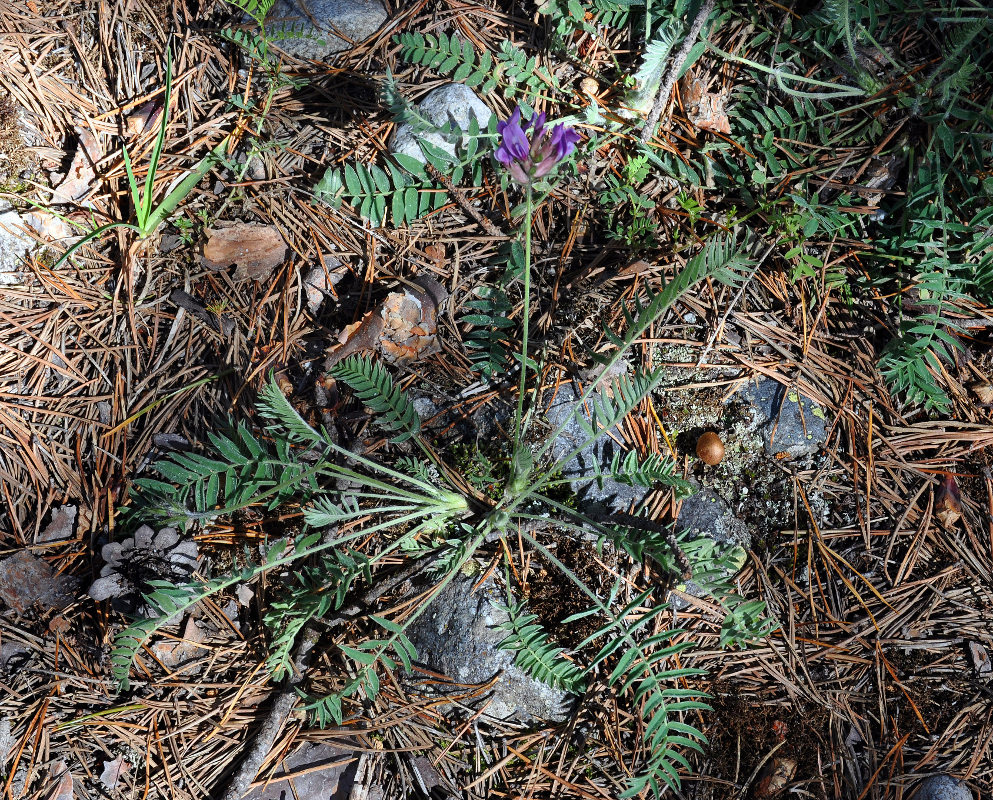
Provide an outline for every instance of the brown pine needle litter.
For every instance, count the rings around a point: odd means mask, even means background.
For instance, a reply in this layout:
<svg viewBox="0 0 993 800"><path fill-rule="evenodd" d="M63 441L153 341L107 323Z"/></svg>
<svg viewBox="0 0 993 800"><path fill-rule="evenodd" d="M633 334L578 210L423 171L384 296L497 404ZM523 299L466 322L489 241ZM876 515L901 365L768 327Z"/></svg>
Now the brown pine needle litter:
<svg viewBox="0 0 993 800"><path fill-rule="evenodd" d="M309 190L326 168L383 154L393 126L372 88L389 70L419 97L442 81L399 60L390 36L400 31L456 31L483 52L534 33L533 3L392 2L389 24L324 66L285 59L289 73L310 79L304 88L280 88L258 139L279 144L257 153L262 171L225 184L213 171L180 207L185 221L239 219L274 226L289 245L289 259L266 280L237 283L204 267L169 225L142 242L115 235L83 249L56 271L60 244L34 251L17 282L0 290L0 557L27 549L83 587L70 607L0 615L0 761L4 797L46 798L62 760L89 797L98 796L105 762L124 756L117 796L153 799L221 797L281 691L266 671L260 600L247 607L240 630L226 618L221 599L203 612L212 622L203 641L186 642L177 626L164 641L192 647L196 656L175 668L152 646L139 653L130 697L116 695L106 656L125 619L85 597L99 566L99 543L111 536L133 478L163 451L155 438L170 434L196 444L228 418L250 415L257 390L270 371L319 356L320 346L369 310L396 280L429 273L447 287L458 310L481 283L512 222L497 183L459 189L442 208L404 228L372 228L353 210L314 203ZM952 772L988 797L993 790L993 690L969 660L970 641L993 649L993 415L964 386L993 372L988 352L966 370L946 364L953 406L945 422L900 410L878 374L872 320L893 313L892 299L865 289L864 313L831 290L812 295L775 256L741 291L714 283L697 286L639 346L646 363L671 367L674 381L625 421L618 438L643 453L674 453L680 472L693 472L686 443L667 433L690 395L716 408L752 380L770 378L820 404L829 423L823 459L807 470L779 464L777 504L793 508L790 521L763 526L737 580L741 595L764 600L781 627L764 641L743 651L717 648L721 620L713 604L680 591L681 604L656 625L676 624L701 646L681 655L679 666L705 668L709 677L684 679L682 687L709 692L712 711L684 713L709 739L703 753L686 752L692 766L678 796L706 800L745 797L764 763L788 750L797 765L792 791L809 798L903 798L919 775ZM219 0L15 0L0 3L0 90L37 126L40 174L62 171L80 125L105 143L84 208L63 208L79 225L129 219L130 209L118 141L128 113L157 97L167 46L173 50L174 91L169 136L154 188L162 193L231 131L240 144L252 138L251 120L229 99L253 97L255 77L216 35L231 9ZM302 743L333 744L393 798L410 797L429 766L453 798L614 798L625 788L622 770L640 758L640 716L608 692L603 676L593 676L572 717L540 730L513 723L489 726L471 706L484 691L422 670L413 682L385 674L382 691L357 722L321 730L293 711L274 731L250 784L262 786ZM543 298L536 309L515 308L510 318L532 313L542 332L547 385L568 384L585 353L604 345L600 325L621 323L620 303L676 272L699 231L671 203L676 190L659 180L650 193L665 212L657 234L681 239L662 259L627 259L587 234L590 199L566 187L540 209L534 226ZM493 398L460 394L473 383L454 311L438 323L444 351L414 369L471 418ZM223 566L243 547L296 530L296 508L274 522L246 514L203 532L199 545ZM596 78L637 44L600 29L580 40L581 77ZM862 181L875 153L867 145L822 154L814 170L823 181ZM663 96L658 111L671 107L655 137L680 158L701 148L702 134ZM559 596L536 576L540 561L513 540L500 542L514 574L554 605ZM312 265L344 278L319 315L308 310L305 277ZM962 492L962 519L943 527L933 509L944 474L956 475ZM79 506L73 538L53 543L38 540L55 506ZM341 663L317 650L307 671L313 689L340 684ZM644 576L609 554L593 554L601 573L637 586ZM838 236L828 262L854 269L866 244ZM714 34L717 43L738 53L747 31L736 26ZM590 170L603 173L621 168L608 141ZM43 203L48 190L41 184L2 191ZM650 501L661 518L674 511L668 494ZM407 614L410 600L399 593L382 599ZM735 76L727 67L714 80L731 89ZM717 229L727 221L702 215L698 225ZM143 171L150 141L133 151ZM990 319L991 309L976 306L971 320ZM590 101L576 88L576 110Z"/></svg>

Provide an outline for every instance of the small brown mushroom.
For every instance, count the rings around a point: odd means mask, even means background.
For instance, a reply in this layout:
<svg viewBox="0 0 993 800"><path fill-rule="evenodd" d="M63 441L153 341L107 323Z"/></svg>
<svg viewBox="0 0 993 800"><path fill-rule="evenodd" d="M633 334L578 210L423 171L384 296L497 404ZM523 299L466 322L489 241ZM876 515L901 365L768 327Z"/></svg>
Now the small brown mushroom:
<svg viewBox="0 0 993 800"><path fill-rule="evenodd" d="M725 452L725 447L721 439L717 433L711 431L702 434L697 443L696 450L697 456L708 465L716 465L723 459Z"/></svg>

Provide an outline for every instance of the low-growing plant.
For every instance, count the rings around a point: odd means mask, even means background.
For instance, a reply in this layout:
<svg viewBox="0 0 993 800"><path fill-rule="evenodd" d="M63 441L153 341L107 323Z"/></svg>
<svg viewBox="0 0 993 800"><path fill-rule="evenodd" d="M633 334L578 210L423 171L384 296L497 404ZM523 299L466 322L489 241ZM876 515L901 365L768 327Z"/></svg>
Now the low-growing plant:
<svg viewBox="0 0 993 800"><path fill-rule="evenodd" d="M296 645L308 623L348 609L347 618L368 637L334 644L347 672L333 693L307 697L307 707L320 724L342 723L379 692L382 671L410 670L417 655L407 632L440 593L481 555L512 538L559 572L589 603L564 623L591 622L593 630L570 651L554 641L508 580L504 646L532 676L568 691L580 691L596 674L640 716L643 745L622 798L679 786L681 771L689 768L684 749L700 749L705 736L685 719L686 713L706 709L705 694L685 683L703 671L679 665L679 655L695 645L691 634L662 622L670 603L661 587L636 590L619 578L600 593L558 557L553 544L557 538L596 535L599 543L679 582L692 580L726 614L719 639L724 646L742 645L770 631L761 602L747 602L734 591L732 577L741 563L741 551L635 515L604 515L562 498L561 489L611 478L620 483L688 491L668 457L627 453L581 477L563 475L570 461L609 434L656 389L665 377L664 367L623 370L634 349L680 297L703 279L738 285L755 265L747 247L725 233L705 238L683 268L664 286L644 286L624 308L620 328L605 327L606 347L593 354L601 376L586 382L562 422L543 432L537 419L546 395L530 338L532 231L535 213L572 157L580 137L567 123L554 124L523 101L511 117L484 133L477 126L469 131L470 148L451 158L425 148L429 166L478 181L487 135L499 139L493 154L505 192L524 195L511 212L520 225L519 238L508 245L498 287L471 302L466 322L475 326L484 375L501 375L514 360L519 371L516 399L509 423L509 466L484 470L486 480L497 476L503 485L469 489L445 467L438 442L429 441L411 401L382 364L354 355L332 367L329 377L349 387L397 447L366 456L343 444L334 432L307 422L273 380L262 387L256 407L265 426L258 432L244 422L210 436L208 453L173 453L154 465L159 477L136 479L136 512L181 526L201 526L225 515L300 506L304 531L294 538L269 544L259 557L247 551L234 572L185 585L154 582L145 598L155 617L136 621L118 636L112 655L114 677L127 690L131 668L150 636L167 621L209 596L271 572L291 575L264 618L270 634L269 666L277 679L291 674ZM427 188L428 169L396 156L386 167L351 165L327 173L318 193L330 203L352 202L369 221L409 221L434 205ZM351 606L360 589L399 561L422 566L431 586L411 611L397 617ZM448 40L402 40L412 57L472 80L481 57ZM642 181L650 154L631 159L628 185ZM418 121L387 82L386 102L396 113ZM569 426L578 426L584 436L561 454L557 446ZM505 48L509 56L498 76L512 76L517 53ZM523 312L515 315L510 289L520 289ZM537 90L526 89L518 95L534 102ZM534 89L531 77L517 82Z"/></svg>
<svg viewBox="0 0 993 800"><path fill-rule="evenodd" d="M140 181L136 175L130 152L125 144L121 150L134 217L133 221L116 220L96 227L83 236L66 250L53 266L55 270L69 259L82 247L93 241L101 238L111 230L121 228L133 231L141 239L147 239L171 216L196 186L220 160L229 142L229 137L225 137L174 187L156 202L155 186L159 163L167 138L169 113L172 90L172 69L171 52L167 52L163 104L157 133L153 142L144 181Z"/></svg>
<svg viewBox="0 0 993 800"><path fill-rule="evenodd" d="M289 671L296 639L306 623L342 607L359 581L368 581L384 561L402 556L431 561L437 577L426 599L404 618L387 619L366 608L361 615L381 633L356 645L337 644L353 675L333 694L311 699L308 706L319 721L342 723L354 695L376 696L380 670L409 669L416 656L406 630L482 548L509 536L519 538L589 599L589 608L571 619L599 618L601 624L571 654L553 643L523 603L511 601L505 647L514 650L522 667L555 685L576 689L596 671L643 714L646 755L624 796L679 783L679 771L689 766L680 749L698 747L704 736L679 717L682 712L705 708L700 692L679 686L679 681L702 672L673 665L672 658L693 645L681 630L656 626L669 604L653 588L629 597L619 580L604 598L557 558L549 544L558 536L594 533L620 551L679 577L687 574L728 609L725 638L730 643L761 635L769 626L733 592L727 579L740 555L707 540L626 518L602 519L553 498L566 462L620 423L663 380L662 368L618 376L618 367L645 333L684 292L704 278L736 284L752 264L741 246L722 236L708 241L679 274L657 291L646 291L625 310L625 329L607 332L612 349L598 355L605 377L587 384L565 421L537 441L530 432L540 394L530 383L537 373L528 349L526 324L517 354L522 371L512 426L512 456L502 492L494 497L463 495L425 439L414 407L383 366L355 355L334 366L331 376L352 388L397 443L411 443L421 455L400 457L392 464L352 452L326 430L308 424L273 382L263 388L257 408L267 424L264 438L242 423L228 433L210 434L213 454L173 453L155 466L162 478L136 480L145 509L172 523L199 524L240 510L302 504L306 531L293 541L271 544L260 562L245 555L245 566L233 574L185 586L154 584L146 599L159 617L136 622L120 635L112 655L115 675L126 689L131 663L158 625L207 596L267 572L292 566L296 577L265 618L272 633L270 663L277 678ZM524 300L529 301L530 233L535 194L574 147L576 135L564 126L548 127L539 118L524 126L518 116L500 125L501 143L496 155L522 188ZM590 482L608 476L621 482L684 487L667 458L627 455L588 477ZM571 422L582 426L586 440L558 458L551 457L554 442Z"/></svg>

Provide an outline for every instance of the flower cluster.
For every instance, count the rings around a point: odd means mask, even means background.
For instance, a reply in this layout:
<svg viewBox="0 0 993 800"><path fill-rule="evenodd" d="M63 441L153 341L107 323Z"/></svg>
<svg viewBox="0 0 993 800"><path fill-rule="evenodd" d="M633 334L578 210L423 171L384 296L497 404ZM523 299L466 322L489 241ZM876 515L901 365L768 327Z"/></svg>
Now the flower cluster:
<svg viewBox="0 0 993 800"><path fill-rule="evenodd" d="M560 123L549 129L545 127L546 116L543 112L536 114L522 125L519 106L507 121L499 123L497 127L501 140L495 152L495 158L507 167L514 181L523 185L529 185L548 174L573 151L580 138L575 130Z"/></svg>

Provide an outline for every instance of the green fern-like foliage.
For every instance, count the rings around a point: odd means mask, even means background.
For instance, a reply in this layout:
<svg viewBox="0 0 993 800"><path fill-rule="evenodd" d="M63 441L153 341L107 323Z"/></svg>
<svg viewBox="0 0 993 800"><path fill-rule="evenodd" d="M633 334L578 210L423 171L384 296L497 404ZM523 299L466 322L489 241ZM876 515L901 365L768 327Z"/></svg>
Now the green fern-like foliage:
<svg viewBox="0 0 993 800"><path fill-rule="evenodd" d="M268 571L279 568L330 547L331 543L321 544L318 533L299 537L291 546L281 542L270 546L261 563L251 564L228 575L207 581L176 585L165 581L150 581L147 587L149 591L143 595L146 606L145 618L136 620L116 637L110 656L113 677L122 691L130 689L130 671L135 659L153 633L190 611L204 599L243 582L247 582Z"/></svg>
<svg viewBox="0 0 993 800"><path fill-rule="evenodd" d="M660 485L665 485L676 489L677 496L684 497L692 493L691 484L675 475L676 465L672 458L661 454L650 454L642 459L636 452L632 451L622 455L619 451L613 455L607 475L615 481L622 484L650 488Z"/></svg>
<svg viewBox="0 0 993 800"><path fill-rule="evenodd" d="M978 296L987 303L993 302L993 207L989 207L978 212L971 221L969 227L974 232L968 247L967 259L972 265L972 279L976 286Z"/></svg>
<svg viewBox="0 0 993 800"><path fill-rule="evenodd" d="M632 8L645 6L645 0L545 0L538 6L539 13L549 17L556 45L563 48L567 46L567 38L579 31L595 33L598 25L616 29L622 28L628 24Z"/></svg>
<svg viewBox="0 0 993 800"><path fill-rule="evenodd" d="M509 41L504 40L500 45L497 56L500 69L500 79L504 87L504 93L508 100L514 100L529 115L533 114L535 105L546 98L556 96L560 90L557 80L545 70L539 69L536 56L528 56L523 49Z"/></svg>
<svg viewBox="0 0 993 800"><path fill-rule="evenodd" d="M890 387L910 403L923 405L925 409L946 414L950 409L951 399L939 380L943 369L942 362L951 363L955 351L962 348L953 334L960 331L936 314L919 314L901 324L898 334L880 357L879 368Z"/></svg>
<svg viewBox="0 0 993 800"><path fill-rule="evenodd" d="M982 289L970 281L983 257L973 248L973 237L981 232L962 225L959 218L961 206L953 207L946 201L945 182L954 177L942 153L932 150L920 165L907 201L907 211L911 216L910 223L895 230L891 238L880 237L885 249L897 248L906 270L902 283L916 294L918 308L910 309L880 359L879 367L892 390L908 402L921 404L927 409L941 414L950 410L951 400L941 378L943 370L954 363L955 353L962 348L957 336L962 334L949 315L969 302L969 292Z"/></svg>
<svg viewBox="0 0 993 800"><path fill-rule="evenodd" d="M493 91L499 84L508 100L516 100L528 115L533 113L533 103L560 90L554 77L539 69L536 56L528 56L524 50L508 41L502 42L495 55L487 52L478 55L470 42L462 42L453 36L404 32L394 37L394 41L400 48L400 57L407 62L429 67L438 74L479 89L484 94Z"/></svg>
<svg viewBox="0 0 993 800"><path fill-rule="evenodd" d="M748 164L751 170L758 164L762 164L771 178L778 179L788 171L801 169L813 163L816 151L811 147L801 148L796 143L809 143L814 136L815 142L827 141L831 134L823 119L812 121L830 110L827 103L821 103L819 108L808 98L792 98L786 103L768 106L761 102L759 91L750 89L741 93L742 101L736 109L734 118L736 126L742 129L750 138L746 140L749 156L754 153L761 157Z"/></svg>
<svg viewBox="0 0 993 800"><path fill-rule="evenodd" d="M511 601L506 606L497 606L508 614L508 619L496 626L508 634L497 647L501 650L512 650L515 654L515 664L534 678L552 687L574 693L582 692L585 682L582 670L564 656L565 650L550 641L547 633L538 621L537 614L526 613L524 601L515 602Z"/></svg>
<svg viewBox="0 0 993 800"><path fill-rule="evenodd" d="M402 442L420 433L420 419L410 399L400 387L396 386L387 370L380 364L360 355L354 355L343 360L332 369L332 373L336 379L341 380L354 390L359 398L376 413L380 421L390 430L399 432L391 441Z"/></svg>
<svg viewBox="0 0 993 800"><path fill-rule="evenodd" d="M462 134L461 130L451 121L442 126L437 125L421 113L418 107L409 101L402 93L392 74L388 71L386 76L380 84L380 98L382 105L389 110L396 125L409 125L415 133L422 135L427 134L436 134L453 144L459 141Z"/></svg>
<svg viewBox="0 0 993 800"><path fill-rule="evenodd" d="M652 38L645 46L638 69L634 76L636 88L626 96L624 105L637 114L646 114L651 107L659 88L666 65L672 53L678 44L680 36L685 29L685 25L678 14L674 14L669 18L663 21L656 30Z"/></svg>
<svg viewBox="0 0 993 800"><path fill-rule="evenodd" d="M646 289L645 294L623 307L624 331L621 335L605 327L604 334L612 349L590 354L604 366L604 374L612 374L624 356L658 318L687 290L705 277L733 285L741 280L742 272L753 265L744 248L727 238L716 238L707 242L701 250L689 260L683 269L657 293ZM610 382L611 396L603 392L593 397L599 382L592 382L576 403L571 418L588 435L586 440L558 459L551 471L561 470L570 459L590 446L607 430L612 429L646 397L653 391L664 376L662 369L652 371L636 370L632 375L615 378ZM553 442L569 422L567 418L548 438L538 454L539 458L548 452ZM528 489L538 491L546 481L539 481ZM589 418L586 410L589 405Z"/></svg>
<svg viewBox="0 0 993 800"><path fill-rule="evenodd" d="M612 28L618 29L622 28L628 24L632 9L645 6L645 0L592 0L592 10L594 18L599 24Z"/></svg>
<svg viewBox="0 0 993 800"><path fill-rule="evenodd" d="M604 642L584 673L610 668L608 683L620 694L628 698L630 706L643 720L642 736L647 754L636 769L622 798L635 797L648 787L659 797L665 786L678 790L680 782L679 769L689 769L689 765L679 748L701 749L700 743L707 739L692 726L675 718L681 712L710 709L701 699L704 693L678 687L679 680L703 674L699 669L671 667L671 660L693 645L692 640L673 641L685 633L678 629L667 629L659 633L651 633L658 619L668 608L667 603L653 603L651 597L654 590L647 590L619 608L614 608L622 582L615 583L607 599L602 601L544 546L525 533L524 538L594 602L592 607L563 620L564 625L594 615L606 616L607 622L576 646L579 651L599 640Z"/></svg>
<svg viewBox="0 0 993 800"><path fill-rule="evenodd" d="M742 273L755 264L747 254L745 248L728 237L717 237L706 242L701 250L689 260L680 272L657 293L647 291L642 298L637 298L623 309L626 331L622 337L604 329L608 339L620 350L626 350L638 339L659 316L696 283L706 278L730 285L736 285L743 277Z"/></svg>
<svg viewBox="0 0 993 800"><path fill-rule="evenodd" d="M589 438L587 444L590 444L605 431L611 430L621 423L655 387L660 377L658 371L652 372L637 369L630 375L622 375L608 382L609 391L602 391L589 401L589 411L582 407L577 408L574 414L575 421Z"/></svg>
<svg viewBox="0 0 993 800"><path fill-rule="evenodd" d="M228 27L220 30L218 34L221 38L239 47L251 58L265 64L271 63L271 55L269 47L269 39L260 33L243 28Z"/></svg>
<svg viewBox="0 0 993 800"><path fill-rule="evenodd" d="M314 189L315 199L339 209L344 201L348 202L375 227L383 226L389 217L395 226L402 226L442 207L449 200L445 191L432 182L423 164L416 159L405 154L398 153L391 156L393 161L383 169L376 165L366 166L360 163L348 164L343 169L329 168Z"/></svg>
<svg viewBox="0 0 993 800"><path fill-rule="evenodd" d="M380 616L369 615L369 619L385 631L387 638L366 640L354 646L339 645L338 649L355 665L355 675L341 690L325 696L308 698L305 708L322 728L331 724L342 725L344 720L343 701L362 692L370 700L375 699L380 687L379 668L394 670L401 666L409 672L417 655L415 648L405 633L406 626Z"/></svg>
<svg viewBox="0 0 993 800"><path fill-rule="evenodd" d="M271 25L266 25L266 18L276 0L225 0L231 5L244 11L258 26L258 31L238 25L228 25L218 32L219 37L237 46L250 58L258 62L269 75L269 91L282 86L302 87L308 81L304 78L288 76L282 69L278 54L272 53L272 45L289 40L307 39L326 45L325 39L310 26L303 22L288 22Z"/></svg>
<svg viewBox="0 0 993 800"><path fill-rule="evenodd" d="M468 311L459 321L472 327L463 340L476 369L487 378L492 378L505 372L512 362L513 332L517 325L508 317L513 309L513 304L508 293L509 286L521 273L524 268L524 249L519 241L513 240L501 248L499 257L502 262L500 275L495 285L485 285L477 289L474 297L463 304Z"/></svg>
<svg viewBox="0 0 993 800"><path fill-rule="evenodd" d="M275 0L225 0L231 5L242 10L252 18L259 26L264 26L265 19L275 2Z"/></svg>
<svg viewBox="0 0 993 800"><path fill-rule="evenodd" d="M494 62L492 56L488 51L478 54L470 41L463 41L443 33L437 35L414 32L405 32L395 36L393 40L400 48L399 56L406 62L428 67L438 74L471 87L479 87L479 91L485 94L493 91L497 83L493 75Z"/></svg>
<svg viewBox="0 0 993 800"><path fill-rule="evenodd" d="M461 317L461 322L474 326L465 340L465 344L476 367L486 378L492 378L504 372L510 364L511 357L509 348L508 330L513 328L514 324L508 317L514 307L505 289L501 286L484 286L477 288L475 299L465 301L464 306L471 311Z"/></svg>
<svg viewBox="0 0 993 800"><path fill-rule="evenodd" d="M318 565L305 565L294 571L291 584L270 605L264 618L265 626L274 634L269 646L268 666L275 679L285 678L293 673L293 657L298 638L304 627L315 618L323 618L329 611L341 609L355 580L362 578L371 581L369 559L363 554L345 549L334 549L321 555Z"/></svg>
<svg viewBox="0 0 993 800"><path fill-rule="evenodd" d="M243 423L230 434L212 434L212 455L173 454L156 467L169 482L142 478L138 482L146 516L159 508L159 516L182 521L202 521L250 505L269 506L315 498L303 513L308 526L323 528L379 517L359 530L323 540L320 534L310 532L289 545L281 542L270 547L261 563L251 563L227 576L181 585L150 581L145 599L149 618L136 621L119 635L111 655L114 675L123 689L128 687L130 667L148 638L164 625L192 609L200 600L270 571L295 566L299 581L284 604L275 603L269 618L275 637L271 666L280 676L288 669L296 637L308 621L340 606L351 584L359 577L370 579L370 559L345 547L350 541L382 531L404 531L394 547L424 531L444 530L450 520L466 512L467 502L463 496L443 488L424 466L414 462L408 473L399 472L340 447L326 430L312 428L292 405L273 380L263 388L258 401L259 415L269 421L266 440L254 435ZM384 375L381 367L355 359L342 365L340 374L405 437L414 435L419 424L406 396ZM378 687L376 665L394 668L398 660L405 665L410 649L404 635L383 622L391 636L341 651L361 664L357 679L345 689L373 696ZM325 488L326 479L347 480L352 486L345 495ZM312 556L322 556L322 563L312 569L304 564ZM463 545L463 558L452 566L458 568L473 550ZM340 465L335 459L347 459L350 465Z"/></svg>
<svg viewBox="0 0 993 800"><path fill-rule="evenodd" d="M417 141L427 164L450 179L455 184L466 182L473 186L481 185L483 179L482 168L490 153L486 143L496 137L496 119L491 117L486 130L481 130L477 119L472 115L467 130L463 131L452 120L442 126L437 125L421 113L418 107L405 97L391 74L388 72L380 87L380 100L391 114L396 125L409 125L421 138ZM433 134L440 137L454 147L453 154L422 137Z"/></svg>
<svg viewBox="0 0 993 800"><path fill-rule="evenodd" d="M660 796L665 786L678 791L681 782L680 771L692 769L680 750L687 748L703 752L701 742L706 743L706 737L691 725L674 718L679 712L711 710L709 706L700 700L704 693L678 687L679 680L704 674L704 669L669 667L669 662L686 649L693 647L692 640L672 641L685 633L679 629L671 629L646 637L636 646L631 646L630 639L649 629L649 623L667 608L660 604L604 644L592 663L597 666L616 653L622 653L607 680L620 692L629 694L632 706L642 717L644 727L642 737L648 754L620 798L636 797L649 787L655 796ZM631 603L620 616L637 607ZM647 598L647 593L636 599L643 603Z"/></svg>
<svg viewBox="0 0 993 800"><path fill-rule="evenodd" d="M437 134L454 145L454 154L423 138L418 141L425 162L404 153L393 153L384 168L374 164L369 166L359 163L347 164L342 168L330 167L314 188L315 198L337 209L346 201L376 228L390 220L394 226L400 227L439 209L449 201L446 190L434 182L429 174L429 168L445 176L455 185L466 181L478 186L482 181L483 164L489 152L483 143L496 135L496 121L493 117L484 132L475 118L471 119L467 130L462 131L453 125L439 127L426 118L402 94L392 76L387 75L380 88L381 99L398 124L408 124L422 134Z"/></svg>
<svg viewBox="0 0 993 800"><path fill-rule="evenodd" d="M194 521L201 522L254 505L272 509L294 498L305 497L317 491L316 476L322 466L302 463L287 439L264 440L252 433L243 422L228 432L209 433L208 438L217 456L175 452L154 463L153 468L164 479L140 478L133 483L141 492L142 507L150 514L166 522L188 524Z"/></svg>

